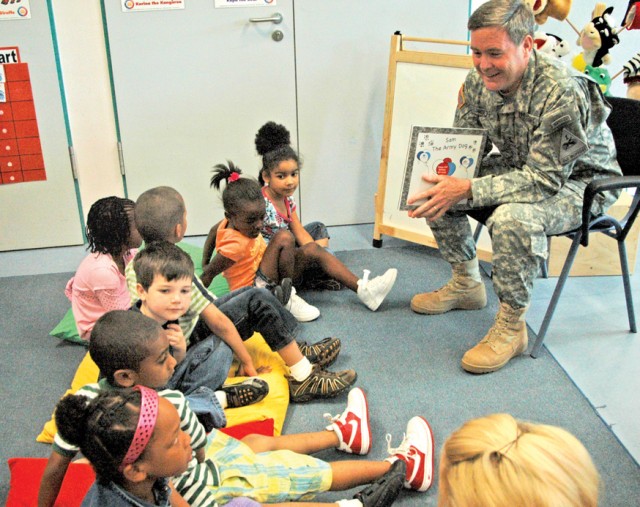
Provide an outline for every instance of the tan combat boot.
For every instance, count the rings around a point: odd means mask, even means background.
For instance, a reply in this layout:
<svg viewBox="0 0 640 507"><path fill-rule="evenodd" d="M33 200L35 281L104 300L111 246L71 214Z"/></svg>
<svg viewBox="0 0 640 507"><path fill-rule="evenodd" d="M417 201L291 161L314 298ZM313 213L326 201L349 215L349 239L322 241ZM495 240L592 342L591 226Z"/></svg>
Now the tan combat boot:
<svg viewBox="0 0 640 507"><path fill-rule="evenodd" d="M515 309L505 303L501 303L493 325L483 339L475 346L466 352L461 361L462 368L468 372L477 373L487 373L495 371L501 368L513 357L525 352L528 344L528 338L525 320L526 308Z"/></svg>
<svg viewBox="0 0 640 507"><path fill-rule="evenodd" d="M475 280L469 273L469 265L475 265L477 271L477 259L465 262L452 264L453 277L446 285L435 291L415 295L411 301L411 309L415 312L423 314L441 314L455 309L472 310L484 308L487 303L486 290L483 282Z"/></svg>

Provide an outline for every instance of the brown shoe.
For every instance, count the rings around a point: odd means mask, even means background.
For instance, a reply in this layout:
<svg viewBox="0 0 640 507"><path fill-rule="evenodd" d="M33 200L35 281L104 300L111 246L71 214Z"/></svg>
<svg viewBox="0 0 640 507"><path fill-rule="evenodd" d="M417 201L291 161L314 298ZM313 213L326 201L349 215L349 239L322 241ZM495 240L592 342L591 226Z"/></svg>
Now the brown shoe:
<svg viewBox="0 0 640 507"><path fill-rule="evenodd" d="M288 377L289 388L290 392L290 401L296 403L303 403L314 399L333 398L348 390L349 387L354 384L357 378L356 372L352 370L345 370L334 372L321 369L319 365L315 364L309 377L302 381L297 381L292 377Z"/></svg>
<svg viewBox="0 0 640 507"><path fill-rule="evenodd" d="M461 365L464 370L474 373L487 373L495 371L501 368L512 358L525 352L528 344L528 336L524 316L527 308L514 309L505 303L501 303L495 322L486 335L478 344L466 352L461 361Z"/></svg>
<svg viewBox="0 0 640 507"><path fill-rule="evenodd" d="M311 345L306 342L297 342L301 353L313 364L318 364L321 368L325 368L334 363L340 353L341 345L340 339L335 337L328 337Z"/></svg>
<svg viewBox="0 0 640 507"><path fill-rule="evenodd" d="M476 281L467 274L464 267L464 263L452 264L453 272L453 277L446 285L435 291L415 295L411 301L411 309L417 313L434 315L444 313L454 309L473 310L484 308L487 303L486 289L484 283Z"/></svg>

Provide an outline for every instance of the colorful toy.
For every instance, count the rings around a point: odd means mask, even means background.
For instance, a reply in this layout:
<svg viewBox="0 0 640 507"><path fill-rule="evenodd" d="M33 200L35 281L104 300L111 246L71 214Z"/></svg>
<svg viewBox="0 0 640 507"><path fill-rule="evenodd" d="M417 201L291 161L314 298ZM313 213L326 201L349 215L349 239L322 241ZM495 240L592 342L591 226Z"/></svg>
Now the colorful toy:
<svg viewBox="0 0 640 507"><path fill-rule="evenodd" d="M530 6L534 14L536 23L540 25L545 23L549 17L562 21L566 19L570 11L572 0L525 0L525 3Z"/></svg>
<svg viewBox="0 0 640 507"><path fill-rule="evenodd" d="M573 66L579 71L584 72L587 66L598 67L609 64L611 58L609 54L609 50L620 42L615 30L616 24L611 15L614 7L606 7L606 4L597 3L592 14L593 18L580 32L577 43L584 50L573 59Z"/></svg>
<svg viewBox="0 0 640 507"><path fill-rule="evenodd" d="M623 81L628 86L627 91L627 98L638 100L640 100L640 52L623 65L623 70L624 74Z"/></svg>
<svg viewBox="0 0 640 507"><path fill-rule="evenodd" d="M604 67L594 67L587 65L585 69L585 74L589 76L597 82L605 96L611 96L610 90L609 92L612 79L608 70Z"/></svg>
<svg viewBox="0 0 640 507"><path fill-rule="evenodd" d="M571 50L570 44L559 37L553 34L540 31L536 31L534 34L534 44L537 51L562 60L565 57L570 54Z"/></svg>
<svg viewBox="0 0 640 507"><path fill-rule="evenodd" d="M635 0L630 0L627 10L624 17L624 26L629 30L636 29L640 29L640 2Z"/></svg>

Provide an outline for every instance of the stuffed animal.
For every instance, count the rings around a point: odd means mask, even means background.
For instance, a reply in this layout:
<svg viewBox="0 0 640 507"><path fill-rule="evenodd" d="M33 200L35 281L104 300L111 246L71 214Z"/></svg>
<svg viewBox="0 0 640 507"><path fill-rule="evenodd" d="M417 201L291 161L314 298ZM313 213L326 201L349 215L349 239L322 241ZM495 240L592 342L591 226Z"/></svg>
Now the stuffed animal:
<svg viewBox="0 0 640 507"><path fill-rule="evenodd" d="M627 30L640 29L640 1L634 0L630 0L627 10L625 14L623 23Z"/></svg>
<svg viewBox="0 0 640 507"><path fill-rule="evenodd" d="M594 67L598 67L608 64L611 58L608 51L614 46L619 43L619 39L617 35L614 31L616 24L611 15L614 7L606 7L605 4L597 3L593 13L593 18L583 29L580 33L577 43L584 50L573 59L573 66L579 71L584 72L588 64Z"/></svg>
<svg viewBox="0 0 640 507"><path fill-rule="evenodd" d="M549 17L562 21L568 16L571 6L572 0L524 0L531 8L534 14L536 23L540 25L545 23Z"/></svg>
<svg viewBox="0 0 640 507"><path fill-rule="evenodd" d="M627 98L638 100L640 100L640 53L638 53L625 64L623 65L624 73L623 81L627 86Z"/></svg>
<svg viewBox="0 0 640 507"><path fill-rule="evenodd" d="M610 89L609 91L612 80L609 71L604 67L594 67L587 65L585 70L585 74L589 76L596 81L601 89L605 96L611 96Z"/></svg>
<svg viewBox="0 0 640 507"><path fill-rule="evenodd" d="M553 34L540 31L536 31L534 34L534 44L537 51L543 53L561 60L571 52L571 47L568 42Z"/></svg>

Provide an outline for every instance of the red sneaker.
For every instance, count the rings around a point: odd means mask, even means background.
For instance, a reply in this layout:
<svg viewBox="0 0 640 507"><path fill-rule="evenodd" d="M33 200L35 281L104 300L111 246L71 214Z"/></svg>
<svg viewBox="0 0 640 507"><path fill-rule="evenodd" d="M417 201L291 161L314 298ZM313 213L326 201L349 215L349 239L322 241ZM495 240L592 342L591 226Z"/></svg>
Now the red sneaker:
<svg viewBox="0 0 640 507"><path fill-rule="evenodd" d="M347 407L341 415L333 417L329 414L324 414L332 423L325 429L335 431L340 441L338 449L348 453L364 455L370 451L371 435L369 420L368 405L364 391L360 388L353 388L348 395L348 402Z"/></svg>
<svg viewBox="0 0 640 507"><path fill-rule="evenodd" d="M388 450L390 457L386 459L392 463L399 459L406 461L407 471L404 487L424 492L431 486L433 480L434 460L434 441L433 434L428 422L423 417L415 416L408 423L405 436L399 447L390 448L391 436L387 434Z"/></svg>

